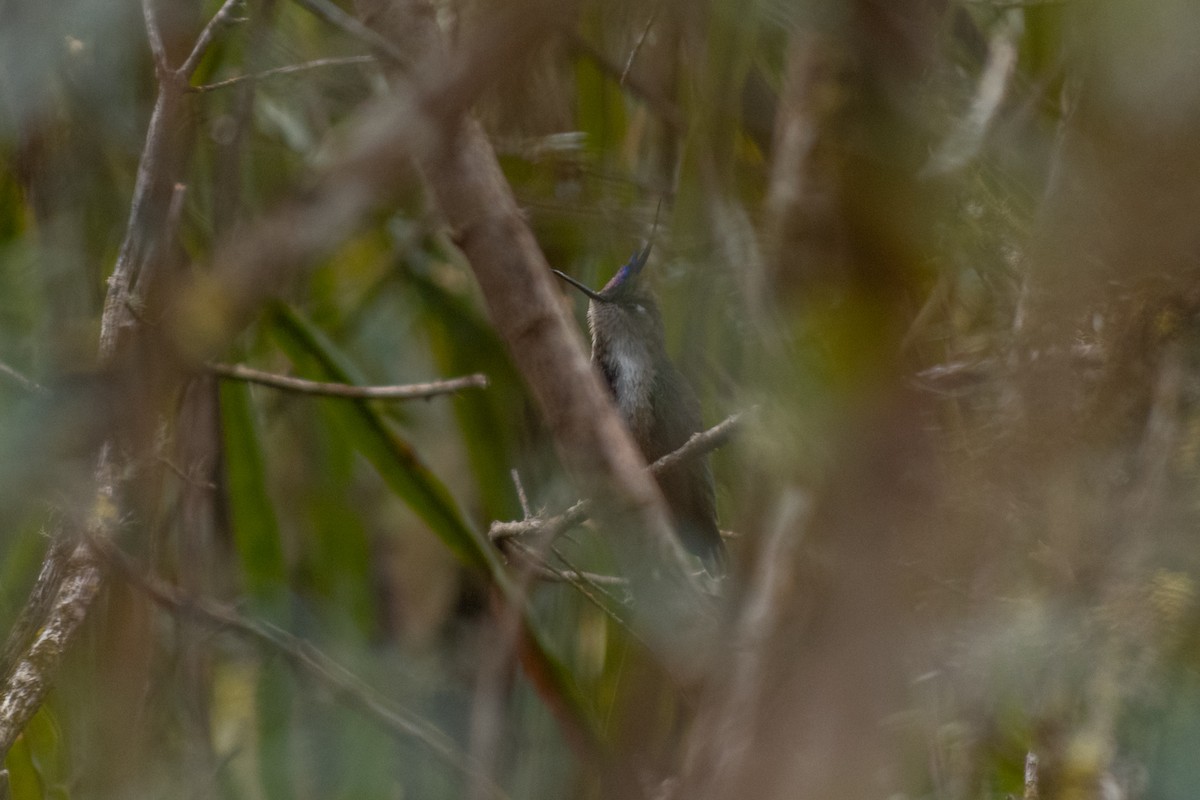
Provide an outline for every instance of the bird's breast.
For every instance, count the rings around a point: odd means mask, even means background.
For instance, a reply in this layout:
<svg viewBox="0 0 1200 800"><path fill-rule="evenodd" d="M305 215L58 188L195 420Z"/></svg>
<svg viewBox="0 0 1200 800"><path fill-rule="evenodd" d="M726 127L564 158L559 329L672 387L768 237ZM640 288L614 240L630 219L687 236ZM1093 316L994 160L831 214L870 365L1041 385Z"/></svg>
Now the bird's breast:
<svg viewBox="0 0 1200 800"><path fill-rule="evenodd" d="M630 429L639 440L644 432L648 431L652 423L653 405L652 390L654 378L654 368L648 352L640 344L625 337L618 337L609 343L600 356L601 364L621 414Z"/></svg>

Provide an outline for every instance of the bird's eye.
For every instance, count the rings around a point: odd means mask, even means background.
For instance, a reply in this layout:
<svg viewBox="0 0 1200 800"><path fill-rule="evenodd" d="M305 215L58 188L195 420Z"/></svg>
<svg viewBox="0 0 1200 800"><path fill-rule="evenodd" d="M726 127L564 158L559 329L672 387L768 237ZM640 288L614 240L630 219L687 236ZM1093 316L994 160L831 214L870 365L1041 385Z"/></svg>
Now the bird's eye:
<svg viewBox="0 0 1200 800"><path fill-rule="evenodd" d="M640 314L645 314L646 310L644 306L640 304L635 304L634 307L636 311Z"/></svg>

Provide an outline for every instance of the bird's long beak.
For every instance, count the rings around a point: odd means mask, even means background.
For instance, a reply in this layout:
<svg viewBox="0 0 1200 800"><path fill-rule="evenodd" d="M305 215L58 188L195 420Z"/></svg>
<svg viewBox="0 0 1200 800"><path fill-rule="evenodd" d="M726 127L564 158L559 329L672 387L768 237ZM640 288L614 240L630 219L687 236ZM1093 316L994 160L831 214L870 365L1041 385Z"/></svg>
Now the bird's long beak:
<svg viewBox="0 0 1200 800"><path fill-rule="evenodd" d="M579 290L591 299L602 303L609 301L600 294L572 277L556 269L552 269L552 272Z"/></svg>

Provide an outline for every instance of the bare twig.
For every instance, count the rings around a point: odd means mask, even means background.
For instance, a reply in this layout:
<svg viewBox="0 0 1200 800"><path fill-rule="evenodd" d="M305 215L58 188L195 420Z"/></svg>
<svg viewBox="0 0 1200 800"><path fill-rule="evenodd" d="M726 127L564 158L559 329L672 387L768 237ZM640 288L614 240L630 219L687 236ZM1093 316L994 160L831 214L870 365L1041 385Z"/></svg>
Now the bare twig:
<svg viewBox="0 0 1200 800"><path fill-rule="evenodd" d="M548 531L552 538L588 519L591 503L586 500L580 500L560 514L548 517L539 516L531 517L518 521L494 521L489 529L489 537L492 541L499 542L510 538L519 537L542 531Z"/></svg>
<svg viewBox="0 0 1200 800"><path fill-rule="evenodd" d="M663 456L650 465L650 471L656 475L664 473L687 461L703 456L724 445L742 422L746 414L754 410L748 409L731 415L721 422L709 429L692 435L685 444L673 452Z"/></svg>
<svg viewBox="0 0 1200 800"><path fill-rule="evenodd" d="M240 380L283 390L312 395L359 399L379 399L400 400L423 399L471 388L485 388L489 385L487 376L479 373L446 380L415 384L378 386L362 386L339 383L320 382L261 371L238 364L209 363L206 368L211 372L224 378Z"/></svg>
<svg viewBox="0 0 1200 800"><path fill-rule="evenodd" d="M231 608L199 597L186 596L176 588L144 574L109 541L96 541L96 550L105 561L117 568L124 579L144 592L154 602L169 611L186 615L218 629L244 638L273 653L281 655L293 669L327 689L336 700L369 718L393 736L402 740L417 739L449 766L469 776L475 776L477 770L466 755L440 730L410 712L396 709L391 701L383 697L358 677L307 641L264 621L247 618ZM493 783L489 787L493 796L503 798L505 793Z"/></svg>
<svg viewBox="0 0 1200 800"><path fill-rule="evenodd" d="M531 561L530 566L536 574L539 579L552 582L567 583L573 583L580 581L593 584L599 587L604 585L617 586L625 586L629 583L624 578L581 571L568 564L568 569L559 569L552 564L543 556L533 551L529 545L517 541L512 543L521 557ZM562 559L562 555L555 551L555 555Z"/></svg>
<svg viewBox="0 0 1200 800"><path fill-rule="evenodd" d="M668 471L687 461L701 457L725 444L752 409L733 414L712 428L695 434L680 448L662 457L649 466L650 472L655 475ZM590 502L582 499L560 514L548 517L534 516L518 521L498 521L491 524L488 537L494 542L542 531L547 531L552 539L562 532L581 523L588 518L590 511Z"/></svg>
<svg viewBox="0 0 1200 800"><path fill-rule="evenodd" d="M198 37L191 52L176 72L185 82L191 78L198 67L201 60L211 46L219 29L224 26L233 22L232 9L241 0L225 0L221 7L205 26Z"/></svg>
<svg viewBox="0 0 1200 800"><path fill-rule="evenodd" d="M624 86L631 71L637 56L644 44L656 19L659 8L657 4L652 10L641 33L632 48L619 79L619 85Z"/></svg>
<svg viewBox="0 0 1200 800"><path fill-rule="evenodd" d="M566 35L571 46L581 55L589 59L595 66L625 89L633 96L645 103L674 131L680 132L686 129L684 117L677 105L655 89L639 80L637 76L616 64L585 39L573 31L568 31Z"/></svg>
<svg viewBox="0 0 1200 800"><path fill-rule="evenodd" d="M5 375L24 389L31 392L39 392L44 391L42 386L25 375L7 364L0 362L0 375Z"/></svg>
<svg viewBox="0 0 1200 800"><path fill-rule="evenodd" d="M295 0L296 3L327 23L352 37L360 40L379 53L386 56L398 66L403 67L411 66L411 58L389 40L344 11L329 0Z"/></svg>
<svg viewBox="0 0 1200 800"><path fill-rule="evenodd" d="M531 517L532 513L528 498L519 474L518 470L514 468L511 471L511 475L518 497L524 518L527 519Z"/></svg>
<svg viewBox="0 0 1200 800"><path fill-rule="evenodd" d="M359 56L336 57L317 59L301 63L272 68L246 75L237 76L213 83L190 87L187 91L195 93L205 93L229 87L249 81L256 81L282 75L294 74L324 67L356 65L376 63L377 59L373 56L367 55Z"/></svg>

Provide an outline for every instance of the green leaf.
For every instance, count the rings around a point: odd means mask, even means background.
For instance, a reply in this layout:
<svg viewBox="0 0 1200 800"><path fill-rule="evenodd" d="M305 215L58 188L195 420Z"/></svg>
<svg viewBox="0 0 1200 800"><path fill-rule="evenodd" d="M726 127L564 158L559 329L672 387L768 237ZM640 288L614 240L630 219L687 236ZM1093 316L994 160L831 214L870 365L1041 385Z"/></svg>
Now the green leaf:
<svg viewBox="0 0 1200 800"><path fill-rule="evenodd" d="M465 566L485 571L505 598L522 606L529 641L525 650L526 665L542 693L552 695L545 701L570 715L588 736L599 742L598 727L591 705L581 695L571 674L547 644L524 599L510 581L491 544L461 516L457 506L444 484L429 470L407 442L386 421L371 401L341 399L326 401L350 440L376 468L390 488L412 508ZM270 328L301 374L309 379L365 385L365 378L325 335L293 309L277 305L271 315Z"/></svg>
<svg viewBox="0 0 1200 800"><path fill-rule="evenodd" d="M278 625L287 619L287 568L274 509L268 493L260 434L254 413L250 387L243 382L223 381L220 388L227 482L233 533L247 592L258 612ZM255 687L259 749L257 768L264 796L273 800L285 800L294 796L290 767L292 686L287 670L281 663L267 661L259 673Z"/></svg>
<svg viewBox="0 0 1200 800"><path fill-rule="evenodd" d="M387 484L431 529L463 564L493 575L500 574L501 567L490 545L477 530L466 522L446 487L421 460L409 444L392 427L369 400L339 400L329 403L333 416L352 442L376 469ZM279 305L271 316L271 330L300 373L315 380L362 385L368 383L357 369L322 332L293 310Z"/></svg>
<svg viewBox="0 0 1200 800"><path fill-rule="evenodd" d="M430 334L433 355L444 374L455 375L485 372L490 380L486 391L460 393L453 398L454 408L486 514L491 518L507 519L520 513L509 471L514 462L517 426L507 421L524 403L519 380L500 341L479 313L464 299L441 286L421 270L407 269L404 276L419 298L423 324Z"/></svg>
<svg viewBox="0 0 1200 800"><path fill-rule="evenodd" d="M227 482L234 539L248 593L264 613L277 623L282 620L284 592L287 582L286 566L276 516L267 491L260 435L253 411L249 386L243 382L223 381L220 390Z"/></svg>

